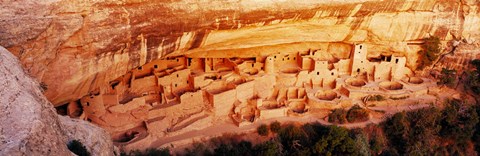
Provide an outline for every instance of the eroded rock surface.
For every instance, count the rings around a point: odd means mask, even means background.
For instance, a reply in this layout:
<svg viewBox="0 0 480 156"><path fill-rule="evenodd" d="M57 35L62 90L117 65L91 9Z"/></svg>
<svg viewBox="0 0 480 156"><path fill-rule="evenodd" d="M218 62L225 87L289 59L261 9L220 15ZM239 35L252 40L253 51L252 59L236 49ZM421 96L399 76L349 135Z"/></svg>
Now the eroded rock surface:
<svg viewBox="0 0 480 156"><path fill-rule="evenodd" d="M309 47L303 43L332 42L360 42L370 44L373 53L392 51L403 53L410 58L407 66L414 67L418 50L406 44L431 35L439 36L442 40L465 39L474 43L479 41L480 20L478 0L419 0L415 1L393 0L355 0L309 1L283 0L261 1L252 0L220 1L179 0L175 1L153 0L110 1L50 0L43 1L25 0L16 1L8 0L2 2L0 9L0 43L18 56L24 66L32 76L48 85L45 95L57 106L86 95L94 89L124 74L129 70L171 53L178 54L197 52L204 53L229 51L235 53L246 53L284 50L299 51Z"/></svg>
<svg viewBox="0 0 480 156"><path fill-rule="evenodd" d="M12 54L2 47L0 47L0 111L3 115L0 115L0 155L73 155L67 148L68 141L76 139L80 140L88 149L93 155L113 155L113 145L109 136L105 131L87 122L58 116L55 111L52 104L48 101L42 93L38 83L25 73L21 67L20 62Z"/></svg>

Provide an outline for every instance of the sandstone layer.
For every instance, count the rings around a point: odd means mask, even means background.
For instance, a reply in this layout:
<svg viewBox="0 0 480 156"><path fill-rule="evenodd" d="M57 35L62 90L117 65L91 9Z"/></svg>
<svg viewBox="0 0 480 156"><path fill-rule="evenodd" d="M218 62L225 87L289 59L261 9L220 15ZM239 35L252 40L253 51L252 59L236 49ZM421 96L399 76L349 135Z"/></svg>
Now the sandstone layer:
<svg viewBox="0 0 480 156"><path fill-rule="evenodd" d="M97 1L65 0L47 0L43 1L23 0L3 0L0 9L0 45L4 46L21 59L22 64L31 75L48 86L45 95L57 106L82 97L95 89L124 74L131 69L165 56L192 53L230 52L240 54L279 50L286 51L296 51L308 49L303 43L332 42L362 42L370 45L373 54L389 51L399 52L411 58L407 65L414 68L417 49L408 45L428 36L437 36L446 41L454 39L463 39L476 43L480 38L480 29L479 0L350 0L314 1L280 0L261 1L255 0L223 1L178 0L174 1L160 0ZM293 44L297 46L287 46Z"/></svg>
<svg viewBox="0 0 480 156"><path fill-rule="evenodd" d="M45 97L42 93L38 83L25 73L18 60L12 54L2 47L0 47L0 98L0 112L3 112L0 116L0 155L73 155L67 148L67 143L72 140L78 140L84 144L90 152L96 155L105 155L103 156L113 155L114 148L109 135L104 130L85 121L63 117L57 115L53 106Z"/></svg>

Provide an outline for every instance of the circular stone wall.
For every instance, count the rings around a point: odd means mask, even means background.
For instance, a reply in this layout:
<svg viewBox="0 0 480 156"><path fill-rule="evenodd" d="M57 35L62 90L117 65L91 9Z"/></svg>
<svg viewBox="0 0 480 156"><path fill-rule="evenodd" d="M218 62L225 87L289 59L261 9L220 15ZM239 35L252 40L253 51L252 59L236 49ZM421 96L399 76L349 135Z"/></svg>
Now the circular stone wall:
<svg viewBox="0 0 480 156"><path fill-rule="evenodd" d="M385 82L382 82L379 84L381 88L383 88L387 90L399 90L403 89L403 85L401 83L397 82L387 81L383 81Z"/></svg>
<svg viewBox="0 0 480 156"><path fill-rule="evenodd" d="M412 77L408 78L408 83L415 84L420 84L424 82L423 79L416 77Z"/></svg>
<svg viewBox="0 0 480 156"><path fill-rule="evenodd" d="M361 87L367 84L366 83L364 80L357 78L349 78L344 81L348 84L348 85L357 87Z"/></svg>
<svg viewBox="0 0 480 156"><path fill-rule="evenodd" d="M289 107L293 112L298 113L304 113L305 111L306 106L305 102L291 102L290 104L289 102Z"/></svg>
<svg viewBox="0 0 480 156"><path fill-rule="evenodd" d="M336 98L337 97L337 93L334 92L330 90L320 90L315 93L315 97L316 97L321 100L326 100L330 101Z"/></svg>
<svg viewBox="0 0 480 156"><path fill-rule="evenodd" d="M291 74L298 73L300 70L297 68L292 68L294 67L286 68L288 67L281 69L281 72L287 74Z"/></svg>

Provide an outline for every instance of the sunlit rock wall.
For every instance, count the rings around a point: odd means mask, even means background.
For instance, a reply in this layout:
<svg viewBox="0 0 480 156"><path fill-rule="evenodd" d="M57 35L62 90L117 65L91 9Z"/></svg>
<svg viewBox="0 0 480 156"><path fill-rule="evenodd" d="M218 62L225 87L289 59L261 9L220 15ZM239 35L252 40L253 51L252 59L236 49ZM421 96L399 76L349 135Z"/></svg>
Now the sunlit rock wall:
<svg viewBox="0 0 480 156"><path fill-rule="evenodd" d="M114 155L114 146L108 133L104 130L86 121L66 117L57 115L51 103L42 94L40 85L26 74L22 68L18 59L0 45L0 113L0 155L74 155L67 148L68 141L79 140L87 149L91 154L102 156L109 156Z"/></svg>
<svg viewBox="0 0 480 156"><path fill-rule="evenodd" d="M479 40L480 20L478 0L342 0L316 1L280 0L226 0L222 1L206 0L130 0L118 1L96 0L4 0L0 6L0 45L5 46L17 56L30 74L49 87L45 94L54 104L59 105L85 95L90 91L105 84L135 67L170 54L223 52L240 53L270 51L290 51L307 50L309 46L298 46L303 43L330 42L367 42L372 53L387 51L400 52L411 58L407 65L414 66L417 49L412 49L406 43L432 35L438 36L444 40L459 39ZM297 46L288 46L295 43Z"/></svg>

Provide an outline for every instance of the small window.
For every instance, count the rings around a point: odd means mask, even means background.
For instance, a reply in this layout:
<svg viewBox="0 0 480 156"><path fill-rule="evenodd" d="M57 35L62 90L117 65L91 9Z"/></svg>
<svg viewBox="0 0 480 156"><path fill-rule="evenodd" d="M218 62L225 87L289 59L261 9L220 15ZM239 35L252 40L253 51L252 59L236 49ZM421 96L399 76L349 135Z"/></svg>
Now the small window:
<svg viewBox="0 0 480 156"><path fill-rule="evenodd" d="M395 63L398 63L399 62L399 58L398 60L397 58Z"/></svg>
<svg viewBox="0 0 480 156"><path fill-rule="evenodd" d="M176 61L179 62L179 59L177 57Z"/></svg>
<svg viewBox="0 0 480 156"><path fill-rule="evenodd" d="M89 102L86 102L86 105L89 106Z"/></svg>
<svg viewBox="0 0 480 156"><path fill-rule="evenodd" d="M360 70L361 69L357 68L357 72L360 72Z"/></svg>
<svg viewBox="0 0 480 156"><path fill-rule="evenodd" d="M250 65L253 67L254 67L254 64Z"/></svg>
<svg viewBox="0 0 480 156"><path fill-rule="evenodd" d="M290 60L289 56L287 59L288 60Z"/></svg>
<svg viewBox="0 0 480 156"><path fill-rule="evenodd" d="M295 60L297 58L295 57L292 59Z"/></svg>
<svg viewBox="0 0 480 156"><path fill-rule="evenodd" d="M284 61L284 58L282 58L282 61Z"/></svg>
<svg viewBox="0 0 480 156"><path fill-rule="evenodd" d="M179 74L176 74L177 79L179 76Z"/></svg>
<svg viewBox="0 0 480 156"><path fill-rule="evenodd" d="M360 49L362 49L362 45L360 45Z"/></svg>
<svg viewBox="0 0 480 156"><path fill-rule="evenodd" d="M186 83L188 84L189 82L187 79Z"/></svg>
<svg viewBox="0 0 480 156"><path fill-rule="evenodd" d="M317 72L317 75L319 75L319 72Z"/></svg>
<svg viewBox="0 0 480 156"><path fill-rule="evenodd" d="M334 74L332 71L331 75L333 76Z"/></svg>
<svg viewBox="0 0 480 156"><path fill-rule="evenodd" d="M273 57L276 58L276 56Z"/></svg>
<svg viewBox="0 0 480 156"><path fill-rule="evenodd" d="M142 70L142 67L141 66L136 69L141 70Z"/></svg>
<svg viewBox="0 0 480 156"><path fill-rule="evenodd" d="M154 65L154 68L157 69L158 67L158 65Z"/></svg>
<svg viewBox="0 0 480 156"><path fill-rule="evenodd" d="M176 87L177 87L177 84L173 85Z"/></svg>

